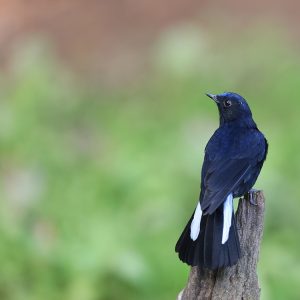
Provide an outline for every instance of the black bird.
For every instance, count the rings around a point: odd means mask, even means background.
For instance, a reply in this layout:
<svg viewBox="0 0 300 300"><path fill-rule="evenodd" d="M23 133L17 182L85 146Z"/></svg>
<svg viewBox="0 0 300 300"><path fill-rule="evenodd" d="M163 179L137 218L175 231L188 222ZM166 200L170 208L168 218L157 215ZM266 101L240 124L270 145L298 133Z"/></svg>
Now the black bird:
<svg viewBox="0 0 300 300"><path fill-rule="evenodd" d="M237 93L227 92L219 95L207 94L218 106L220 122L219 127L210 139L205 149L205 155L201 175L201 190L197 206L178 241L175 249L182 261L192 266L202 266L213 270L218 268L230 266L236 264L241 255L234 215L233 198L242 196L248 193L255 183L260 172L267 155L268 143L264 136L258 129L252 117L251 111L245 99Z"/></svg>

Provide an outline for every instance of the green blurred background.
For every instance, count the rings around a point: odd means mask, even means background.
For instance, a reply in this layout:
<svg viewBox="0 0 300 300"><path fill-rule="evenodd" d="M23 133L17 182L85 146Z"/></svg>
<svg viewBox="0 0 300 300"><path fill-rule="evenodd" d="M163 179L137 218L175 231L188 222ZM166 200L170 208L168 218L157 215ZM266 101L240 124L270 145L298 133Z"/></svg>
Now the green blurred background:
<svg viewBox="0 0 300 300"><path fill-rule="evenodd" d="M49 1L14 1L2 1L0 8L0 158L1 162L0 211L0 300L57 300L174 299L186 283L189 268L179 261L174 251L174 246L198 199L200 172L205 144L218 125L217 109L203 93L238 92L248 100L257 123L269 141L269 156L255 188L264 189L266 197L266 212L265 229L259 264L259 275L263 299L300 299L300 208L299 197L300 144L299 125L300 93L299 17L300 3L285 0L284 6L267 0L244 4L231 0L222 5L216 1L167 1L162 3L147 1L58 1L55 5Z"/></svg>

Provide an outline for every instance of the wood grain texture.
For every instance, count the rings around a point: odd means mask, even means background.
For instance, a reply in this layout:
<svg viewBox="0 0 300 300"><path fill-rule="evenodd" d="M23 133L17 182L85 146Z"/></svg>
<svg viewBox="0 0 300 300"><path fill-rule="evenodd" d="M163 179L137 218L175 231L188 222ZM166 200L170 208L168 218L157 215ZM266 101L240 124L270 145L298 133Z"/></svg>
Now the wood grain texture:
<svg viewBox="0 0 300 300"><path fill-rule="evenodd" d="M178 296L177 300L224 300L228 299L233 300L258 300L260 297L260 289L257 274L257 264L259 256L259 249L263 233L264 221L265 199L262 191L251 191L252 201L258 205L250 204L249 198L250 194L240 199L236 215L236 220L242 253L242 257L235 266L224 268L214 271L198 267L192 267L190 273L187 285L184 289Z"/></svg>

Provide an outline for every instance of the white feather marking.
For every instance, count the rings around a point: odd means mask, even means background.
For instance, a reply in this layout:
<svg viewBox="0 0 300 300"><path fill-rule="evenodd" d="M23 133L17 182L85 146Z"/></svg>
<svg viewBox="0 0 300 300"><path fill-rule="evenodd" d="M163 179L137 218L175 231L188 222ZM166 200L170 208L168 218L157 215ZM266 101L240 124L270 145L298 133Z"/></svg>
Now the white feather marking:
<svg viewBox="0 0 300 300"><path fill-rule="evenodd" d="M190 236L193 241L194 241L197 239L200 232L200 226L201 222L202 212L200 204L200 202L198 202L194 215L190 228Z"/></svg>
<svg viewBox="0 0 300 300"><path fill-rule="evenodd" d="M233 195L231 194L227 196L227 198L224 203L223 210L223 225L222 240L222 244L223 244L228 240L230 228L231 226L232 217L233 209Z"/></svg>

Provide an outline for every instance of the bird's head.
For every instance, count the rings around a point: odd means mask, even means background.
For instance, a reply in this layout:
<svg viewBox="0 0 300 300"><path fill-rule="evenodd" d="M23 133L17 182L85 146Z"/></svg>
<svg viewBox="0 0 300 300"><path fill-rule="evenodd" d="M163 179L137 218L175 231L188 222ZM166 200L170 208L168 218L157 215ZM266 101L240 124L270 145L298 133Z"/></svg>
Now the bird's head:
<svg viewBox="0 0 300 300"><path fill-rule="evenodd" d="M252 116L251 111L246 101L243 97L238 94L230 92L224 92L226 93L216 95L210 94L205 94L209 97L216 102L219 111L221 124L230 122L235 121L245 121L249 119L252 120Z"/></svg>

